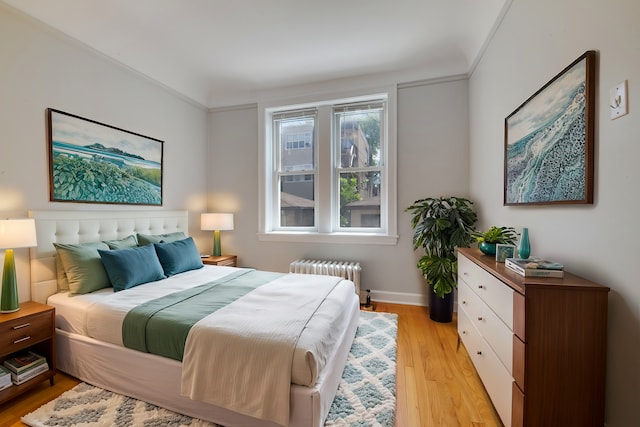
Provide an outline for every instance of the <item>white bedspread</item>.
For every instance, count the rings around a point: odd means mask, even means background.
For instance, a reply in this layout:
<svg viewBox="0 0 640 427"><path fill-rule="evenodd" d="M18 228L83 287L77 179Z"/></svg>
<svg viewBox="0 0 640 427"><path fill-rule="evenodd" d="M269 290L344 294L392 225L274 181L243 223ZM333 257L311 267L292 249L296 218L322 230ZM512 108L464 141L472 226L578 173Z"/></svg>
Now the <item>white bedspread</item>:
<svg viewBox="0 0 640 427"><path fill-rule="evenodd" d="M196 323L189 332L184 353L181 392L192 399L209 403L260 419L267 420L286 426L289 420L289 400L291 381L291 369L295 346L304 328L327 296L342 279L334 277L305 276L302 283L298 275L285 275L264 285Z"/></svg>
<svg viewBox="0 0 640 427"><path fill-rule="evenodd" d="M127 313L137 305L158 297L206 283L236 271L234 267L210 266L206 265L201 269L182 273L164 280L143 285L121 292L114 293L111 288L105 289L88 294L71 296L67 293L60 293L50 296L47 303L56 307L56 327L66 331L122 346L122 323ZM306 386L313 386L334 348L341 331L348 325L350 318L350 310L344 310L346 302L356 298L353 284L342 280L328 296L325 302L317 311L315 316L306 326L296 346L291 373L291 381L295 384ZM314 275L290 275L304 282L310 279Z"/></svg>

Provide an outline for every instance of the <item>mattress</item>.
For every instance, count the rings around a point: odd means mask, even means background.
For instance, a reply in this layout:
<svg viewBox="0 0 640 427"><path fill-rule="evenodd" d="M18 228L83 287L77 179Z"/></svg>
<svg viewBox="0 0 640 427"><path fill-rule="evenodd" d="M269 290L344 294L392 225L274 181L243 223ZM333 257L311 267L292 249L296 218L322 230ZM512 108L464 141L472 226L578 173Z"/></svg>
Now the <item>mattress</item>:
<svg viewBox="0 0 640 427"><path fill-rule="evenodd" d="M191 288L223 277L240 269L233 267L205 265L203 268L178 274L163 280L142 285L118 293L109 288L82 295L73 295L66 292L52 295L47 302L56 308L56 327L62 330L119 346L122 346L122 323L127 313L138 304L175 292ZM345 310L345 302L355 298L353 283L343 280L327 297L303 331L298 341L294 354L292 366L292 383L304 386L312 386L317 380L319 374L326 365L329 357L334 351L341 333L350 323L350 310ZM301 280L309 279L309 275L299 275Z"/></svg>

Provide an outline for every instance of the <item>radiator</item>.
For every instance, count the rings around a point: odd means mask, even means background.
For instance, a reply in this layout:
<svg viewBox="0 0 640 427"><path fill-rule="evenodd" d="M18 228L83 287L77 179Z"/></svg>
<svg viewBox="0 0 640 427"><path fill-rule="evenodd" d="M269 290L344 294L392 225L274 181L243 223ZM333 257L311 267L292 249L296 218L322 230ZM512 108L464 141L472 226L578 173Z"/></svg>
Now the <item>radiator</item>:
<svg viewBox="0 0 640 427"><path fill-rule="evenodd" d="M342 277L353 282L355 286L355 292L359 297L361 305L366 303L366 292L361 292L360 281L361 266L358 262L336 261L327 261L304 259L298 259L290 263L289 270L290 273L308 274L317 274Z"/></svg>

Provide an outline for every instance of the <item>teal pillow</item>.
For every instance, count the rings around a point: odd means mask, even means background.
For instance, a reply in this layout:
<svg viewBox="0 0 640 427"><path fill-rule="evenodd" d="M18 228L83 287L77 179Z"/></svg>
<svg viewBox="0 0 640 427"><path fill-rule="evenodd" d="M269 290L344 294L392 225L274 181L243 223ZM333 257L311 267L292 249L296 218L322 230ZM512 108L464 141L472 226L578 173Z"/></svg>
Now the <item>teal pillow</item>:
<svg viewBox="0 0 640 427"><path fill-rule="evenodd" d="M163 270L153 245L149 245L140 247L115 250L97 250L113 287L116 292L131 288L141 284L159 280L165 278Z"/></svg>
<svg viewBox="0 0 640 427"><path fill-rule="evenodd" d="M109 249L106 243L100 242L92 242L81 244L63 244L55 243L53 244L64 270L67 279L70 292L76 294L83 294L95 291L110 286L109 279L101 261L98 249Z"/></svg>
<svg viewBox="0 0 640 427"><path fill-rule="evenodd" d="M144 246L149 244L158 243L166 243L175 241L180 240L186 238L186 235L182 232L175 232L171 233L155 235L137 234L138 242L139 246Z"/></svg>
<svg viewBox="0 0 640 427"><path fill-rule="evenodd" d="M102 241L109 246L110 249L119 249L134 248L138 246L138 242L135 235L131 235L122 239L116 240Z"/></svg>
<svg viewBox="0 0 640 427"><path fill-rule="evenodd" d="M154 243L155 249L165 274L171 276L182 272L201 268L203 265L199 252L192 237L168 243Z"/></svg>

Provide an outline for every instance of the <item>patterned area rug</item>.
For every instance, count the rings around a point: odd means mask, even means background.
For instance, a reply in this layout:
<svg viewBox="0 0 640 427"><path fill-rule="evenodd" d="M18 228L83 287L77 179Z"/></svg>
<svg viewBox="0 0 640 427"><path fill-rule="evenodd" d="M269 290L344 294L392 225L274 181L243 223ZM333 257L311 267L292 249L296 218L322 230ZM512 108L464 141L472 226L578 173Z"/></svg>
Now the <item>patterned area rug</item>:
<svg viewBox="0 0 640 427"><path fill-rule="evenodd" d="M390 427L394 425L395 411L397 327L397 316L393 314L362 311L360 315L359 325L336 396L324 426L375 427ZM217 425L183 415L131 398L82 383L21 419L24 423L34 427L58 426L63 427L83 426L90 427L126 426L165 427L216 427Z"/></svg>

